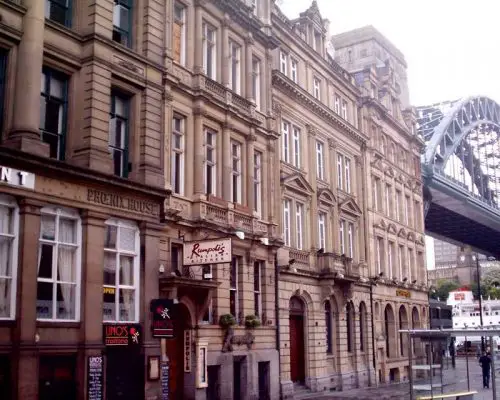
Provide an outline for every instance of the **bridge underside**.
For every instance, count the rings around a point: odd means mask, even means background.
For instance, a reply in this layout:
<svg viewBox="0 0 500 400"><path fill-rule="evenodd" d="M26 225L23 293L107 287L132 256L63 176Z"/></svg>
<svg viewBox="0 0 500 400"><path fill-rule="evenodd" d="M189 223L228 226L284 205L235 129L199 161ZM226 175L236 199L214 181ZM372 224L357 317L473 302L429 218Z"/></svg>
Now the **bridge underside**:
<svg viewBox="0 0 500 400"><path fill-rule="evenodd" d="M435 203L432 203L426 216L425 222L426 234L459 244L466 244L484 254L493 256L500 260L500 231L493 229L478 222Z"/></svg>

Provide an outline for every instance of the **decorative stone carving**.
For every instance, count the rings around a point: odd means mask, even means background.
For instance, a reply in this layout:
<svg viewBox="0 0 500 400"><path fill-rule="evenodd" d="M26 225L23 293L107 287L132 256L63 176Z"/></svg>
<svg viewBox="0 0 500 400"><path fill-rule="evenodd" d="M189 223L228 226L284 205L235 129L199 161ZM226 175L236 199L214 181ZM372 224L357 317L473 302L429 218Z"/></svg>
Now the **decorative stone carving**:
<svg viewBox="0 0 500 400"><path fill-rule="evenodd" d="M335 140L330 138L329 140L328 138L328 144L329 148L334 149L338 147L338 142Z"/></svg>

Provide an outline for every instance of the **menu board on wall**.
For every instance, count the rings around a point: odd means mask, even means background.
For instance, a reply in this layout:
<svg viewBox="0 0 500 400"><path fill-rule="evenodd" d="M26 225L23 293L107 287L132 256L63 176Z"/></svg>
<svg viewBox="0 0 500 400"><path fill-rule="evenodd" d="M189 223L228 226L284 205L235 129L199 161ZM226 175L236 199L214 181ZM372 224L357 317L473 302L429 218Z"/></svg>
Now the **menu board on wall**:
<svg viewBox="0 0 500 400"><path fill-rule="evenodd" d="M162 393L161 400L169 400L169 363L168 361L166 362L161 362L161 385Z"/></svg>
<svg viewBox="0 0 500 400"><path fill-rule="evenodd" d="M88 356L87 377L87 400L103 400L103 356Z"/></svg>

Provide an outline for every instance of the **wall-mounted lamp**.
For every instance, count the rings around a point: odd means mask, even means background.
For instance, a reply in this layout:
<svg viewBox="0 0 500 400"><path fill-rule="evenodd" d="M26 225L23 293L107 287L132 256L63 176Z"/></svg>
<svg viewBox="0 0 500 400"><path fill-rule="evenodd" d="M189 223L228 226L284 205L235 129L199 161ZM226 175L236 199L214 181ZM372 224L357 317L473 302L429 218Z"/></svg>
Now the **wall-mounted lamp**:
<svg viewBox="0 0 500 400"><path fill-rule="evenodd" d="M234 234L239 238L237 239L244 240L245 238L245 233L242 231L235 231Z"/></svg>

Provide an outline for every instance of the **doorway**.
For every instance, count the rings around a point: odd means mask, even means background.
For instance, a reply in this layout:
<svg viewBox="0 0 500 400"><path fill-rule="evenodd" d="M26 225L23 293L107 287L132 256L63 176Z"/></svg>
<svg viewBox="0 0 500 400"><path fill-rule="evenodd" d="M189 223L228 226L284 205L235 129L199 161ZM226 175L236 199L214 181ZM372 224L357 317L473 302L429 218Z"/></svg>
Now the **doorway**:
<svg viewBox="0 0 500 400"><path fill-rule="evenodd" d="M109 400L122 400L135 399L139 400L144 399L144 358L139 349L131 348L131 345L123 348L108 348L106 351L106 398Z"/></svg>
<svg viewBox="0 0 500 400"><path fill-rule="evenodd" d="M289 318L290 328L290 357L291 379L294 382L305 383L305 351L304 328L304 309L305 309L303 301L297 297L292 297L290 301L290 314Z"/></svg>
<svg viewBox="0 0 500 400"><path fill-rule="evenodd" d="M185 330L190 328L189 322L191 319L189 311L185 305L180 302L174 309L172 316L174 323L174 339L167 339L167 354L169 358L170 366L169 375L170 399L175 400L182 400L184 397L184 386L185 364L184 359L185 351L184 334ZM192 344L190 344L191 350L192 355Z"/></svg>
<svg viewBox="0 0 500 400"><path fill-rule="evenodd" d="M76 374L76 355L58 356L41 356L39 362L39 400L72 400L77 398L77 383L75 378Z"/></svg>
<svg viewBox="0 0 500 400"><path fill-rule="evenodd" d="M270 400L270 362L258 362L258 383L259 395L258 400Z"/></svg>
<svg viewBox="0 0 500 400"><path fill-rule="evenodd" d="M10 357L7 355L0 355L0 399L10 400L12 395L11 390L11 381L12 383L11 374L11 368Z"/></svg>

